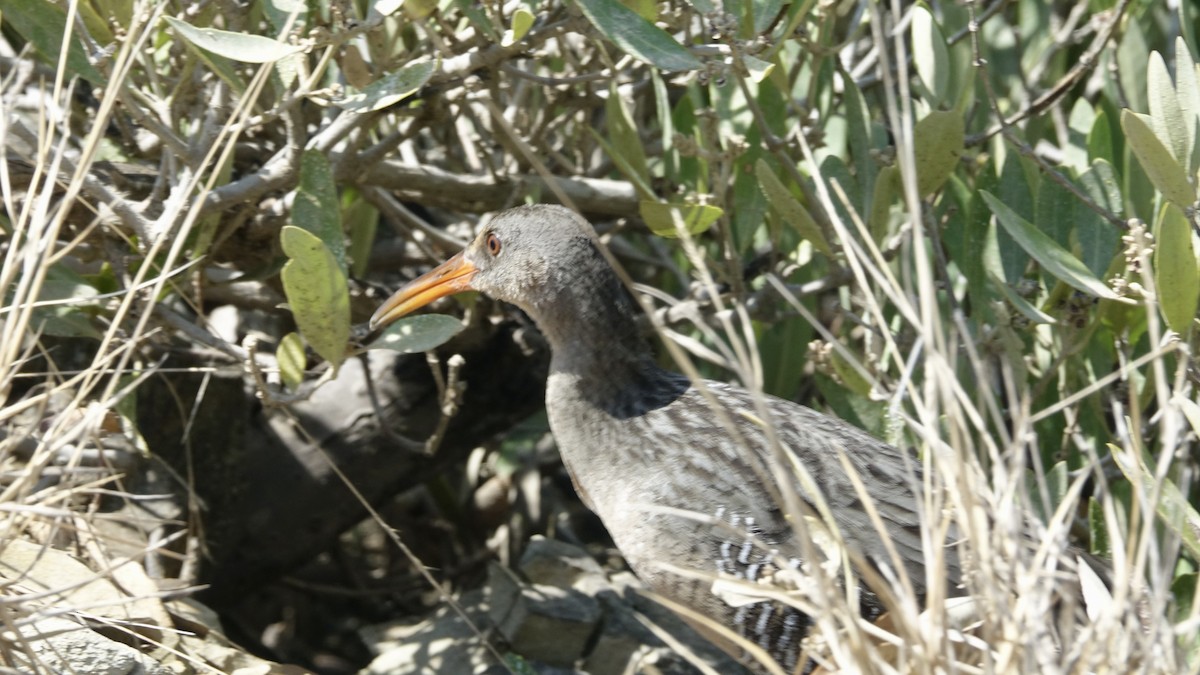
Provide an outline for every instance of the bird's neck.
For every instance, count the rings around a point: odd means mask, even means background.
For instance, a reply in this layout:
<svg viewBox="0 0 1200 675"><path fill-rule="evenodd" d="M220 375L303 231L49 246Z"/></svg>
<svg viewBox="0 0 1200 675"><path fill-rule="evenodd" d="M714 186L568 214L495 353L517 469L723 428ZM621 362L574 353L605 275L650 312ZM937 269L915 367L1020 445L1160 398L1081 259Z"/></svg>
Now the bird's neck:
<svg viewBox="0 0 1200 675"><path fill-rule="evenodd" d="M627 369L644 368L653 363L653 351L639 329L633 304L615 278L613 283L602 289L582 287L569 291L571 298L561 298L551 309L552 314L536 317L540 327L551 345L555 367L589 376L604 376L607 380L620 375Z"/></svg>
<svg viewBox="0 0 1200 675"><path fill-rule="evenodd" d="M640 414L646 409L665 404L683 389L676 375L657 366L652 348L639 329L634 304L613 271L606 265L576 276L577 282L568 287L562 287L556 297L548 298L531 312L552 348L551 374L560 384L576 391L578 396L618 417Z"/></svg>

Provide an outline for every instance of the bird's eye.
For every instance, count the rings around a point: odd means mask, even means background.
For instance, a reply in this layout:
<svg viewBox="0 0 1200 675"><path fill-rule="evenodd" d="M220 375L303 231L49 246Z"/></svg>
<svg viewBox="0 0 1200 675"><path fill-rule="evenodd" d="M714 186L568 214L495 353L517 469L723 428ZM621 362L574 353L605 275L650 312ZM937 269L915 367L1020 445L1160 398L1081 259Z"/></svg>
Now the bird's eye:
<svg viewBox="0 0 1200 675"><path fill-rule="evenodd" d="M489 233L486 238L485 244L488 251L492 256L497 256L501 251L502 245L498 236L494 233Z"/></svg>

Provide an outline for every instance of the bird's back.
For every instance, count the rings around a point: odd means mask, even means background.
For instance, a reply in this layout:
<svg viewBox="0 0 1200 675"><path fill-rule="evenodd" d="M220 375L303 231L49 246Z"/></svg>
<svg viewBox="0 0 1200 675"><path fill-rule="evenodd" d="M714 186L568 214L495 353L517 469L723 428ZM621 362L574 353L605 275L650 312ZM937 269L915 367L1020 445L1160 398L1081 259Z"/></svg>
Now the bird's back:
<svg viewBox="0 0 1200 675"><path fill-rule="evenodd" d="M626 397L607 392L607 401L599 400L583 379L566 373L553 373L546 397L551 423L566 465L582 496L601 518L631 567L656 593L686 605L730 627L763 648L786 667L794 667L809 621L798 609L763 599L755 588L804 588L804 584L838 578L839 549L822 511L832 518L852 560L864 560L876 570L903 570L919 599L926 589L918 499L921 467L903 452L842 421L771 396L755 397L738 386L706 381L707 394L680 375L655 370L653 384L633 387ZM840 457L853 467L887 534L880 535ZM874 591L864 587L859 594L862 613L872 619L884 610ZM959 580L957 559L951 549L945 552L950 583ZM819 492L826 506L818 508L813 492Z"/></svg>

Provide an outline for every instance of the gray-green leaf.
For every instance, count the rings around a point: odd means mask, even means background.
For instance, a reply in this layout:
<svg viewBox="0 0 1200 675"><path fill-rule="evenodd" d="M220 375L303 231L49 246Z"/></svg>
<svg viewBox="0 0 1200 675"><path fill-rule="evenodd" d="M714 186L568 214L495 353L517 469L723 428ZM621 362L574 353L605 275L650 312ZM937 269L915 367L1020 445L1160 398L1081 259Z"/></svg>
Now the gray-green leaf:
<svg viewBox="0 0 1200 675"><path fill-rule="evenodd" d="M1109 287L1093 275L1081 261L1043 232L1020 216L1002 201L987 191L980 191L981 196L995 215L1000 224L1018 244L1048 272L1074 288L1098 297L1116 300L1121 299Z"/></svg>
<svg viewBox="0 0 1200 675"><path fill-rule="evenodd" d="M292 211L292 223L318 237L332 254L344 274L347 268L345 257L345 243L340 217L340 206L331 168L327 158L320 151L306 149L301 158L299 181Z"/></svg>
<svg viewBox="0 0 1200 675"><path fill-rule="evenodd" d="M389 325L379 338L368 345L368 349L387 349L403 353L414 353L432 350L444 343L463 329L462 320L452 316L437 314L423 314L402 318Z"/></svg>
<svg viewBox="0 0 1200 675"><path fill-rule="evenodd" d="M935 99L932 103L939 104L946 100L951 68L951 64L944 37L929 9L922 4L914 8L912 15L912 31L913 59L918 76L926 89Z"/></svg>
<svg viewBox="0 0 1200 675"><path fill-rule="evenodd" d="M1122 111L1121 123L1129 145L1151 182L1165 198L1174 203L1182 209L1190 207L1196 200L1196 190L1188 179L1187 173L1153 131L1152 120L1147 116L1134 113L1127 109Z"/></svg>
<svg viewBox="0 0 1200 675"><path fill-rule="evenodd" d="M281 274L285 292L299 331L316 352L336 368L344 360L350 328L350 313L347 280L334 256L318 237L299 227L289 225L283 227L280 234L283 251L291 258L285 265Z"/></svg>
<svg viewBox="0 0 1200 675"><path fill-rule="evenodd" d="M384 76L366 87L360 92L353 93L336 102L338 106L350 112L363 113L379 110L396 103L413 94L427 83L436 69L437 61L423 61L418 63L412 63Z"/></svg>
<svg viewBox="0 0 1200 675"><path fill-rule="evenodd" d="M196 46L221 56L234 60L247 63L266 63L276 61L289 55L302 51L303 47L288 44L263 36L221 30L209 27L199 28L168 15L165 20L181 37Z"/></svg>
<svg viewBox="0 0 1200 675"><path fill-rule="evenodd" d="M1174 204L1163 204L1155 234L1154 273L1160 307L1168 326L1178 333L1186 335L1194 322L1200 295L1200 277L1192 243L1192 231L1187 218Z"/></svg>
<svg viewBox="0 0 1200 675"><path fill-rule="evenodd" d="M608 39L636 59L668 71L696 70L702 65L700 61L670 35L616 0L579 0L579 6L592 24Z"/></svg>
<svg viewBox="0 0 1200 675"><path fill-rule="evenodd" d="M921 196L931 194L941 187L957 167L964 146L965 126L962 114L955 111L933 111L914 126L914 157L917 174L918 191Z"/></svg>

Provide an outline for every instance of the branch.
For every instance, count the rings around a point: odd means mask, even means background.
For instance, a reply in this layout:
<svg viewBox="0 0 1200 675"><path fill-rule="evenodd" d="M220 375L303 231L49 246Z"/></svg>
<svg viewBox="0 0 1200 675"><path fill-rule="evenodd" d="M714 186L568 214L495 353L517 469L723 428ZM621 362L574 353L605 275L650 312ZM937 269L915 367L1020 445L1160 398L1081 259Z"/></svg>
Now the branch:
<svg viewBox="0 0 1200 675"><path fill-rule="evenodd" d="M396 192L401 198L461 212L468 211L479 213L499 210L511 205L514 195L563 193L582 211L592 214L614 216L635 216L638 212L638 197L632 185L626 182L606 179L553 177L546 179L536 175L512 175L501 180L488 176L456 174L428 165L412 165L391 159L369 167L358 181L365 185L373 185Z"/></svg>

